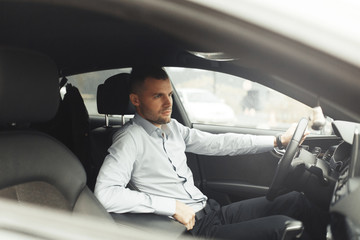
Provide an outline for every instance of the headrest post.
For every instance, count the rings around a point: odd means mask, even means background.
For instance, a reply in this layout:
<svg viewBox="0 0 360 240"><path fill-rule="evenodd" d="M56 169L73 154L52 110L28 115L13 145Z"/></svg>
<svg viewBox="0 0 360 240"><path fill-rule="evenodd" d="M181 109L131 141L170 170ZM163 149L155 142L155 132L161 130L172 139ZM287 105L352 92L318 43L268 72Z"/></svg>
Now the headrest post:
<svg viewBox="0 0 360 240"><path fill-rule="evenodd" d="M109 127L109 118L108 114L105 114L105 126L108 127Z"/></svg>

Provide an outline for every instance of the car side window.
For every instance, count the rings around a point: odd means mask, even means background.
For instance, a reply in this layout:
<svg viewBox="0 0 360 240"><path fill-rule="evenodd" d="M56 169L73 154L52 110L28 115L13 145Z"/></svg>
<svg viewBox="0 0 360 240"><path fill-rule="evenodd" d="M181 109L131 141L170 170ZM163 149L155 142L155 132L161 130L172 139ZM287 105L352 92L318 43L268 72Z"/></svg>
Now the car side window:
<svg viewBox="0 0 360 240"><path fill-rule="evenodd" d="M286 130L293 122L298 122L300 118L309 116L312 112L312 108L269 88L242 78L222 73L204 70L185 68L166 67L166 70L176 89L176 91L184 107L191 122L195 123L245 127L263 129ZM68 82L77 87L82 95L85 104L90 115L99 115L97 111L96 94L98 85L103 83L107 78L121 72L125 72L130 73L131 68L100 71L68 76ZM319 134L329 134L332 126L328 126L329 131L313 132ZM61 95L65 94L66 88L61 88Z"/></svg>
<svg viewBox="0 0 360 240"><path fill-rule="evenodd" d="M296 123L303 117L309 117L313 109L285 95L257 83L231 75L210 71L194 69L167 67L166 69L173 83L190 120L193 123L211 124L229 126L236 126L263 129L286 130L292 123Z"/></svg>
<svg viewBox="0 0 360 240"><path fill-rule="evenodd" d="M128 73L132 70L129 68L125 68L123 69L108 70L93 72L85 73L76 75L68 76L68 83L70 83L78 88L84 101L86 107L88 111L89 115L99 115L97 109L96 97L97 89L98 85L103 83L108 78L112 76L123 72ZM64 86L60 91L62 96L66 93L66 89Z"/></svg>

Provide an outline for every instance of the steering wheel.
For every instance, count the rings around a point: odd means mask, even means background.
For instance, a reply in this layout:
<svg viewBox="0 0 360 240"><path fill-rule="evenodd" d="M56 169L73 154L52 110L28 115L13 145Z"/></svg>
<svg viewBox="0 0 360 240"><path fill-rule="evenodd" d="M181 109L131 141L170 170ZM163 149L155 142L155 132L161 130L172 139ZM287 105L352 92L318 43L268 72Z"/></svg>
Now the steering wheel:
<svg viewBox="0 0 360 240"><path fill-rule="evenodd" d="M286 150L284 154L280 160L279 160L275 175L266 196L267 200L272 200L288 191L284 185L285 179L289 173L291 165L302 139L308 124L308 118L302 118L299 122L291 140L287 146Z"/></svg>

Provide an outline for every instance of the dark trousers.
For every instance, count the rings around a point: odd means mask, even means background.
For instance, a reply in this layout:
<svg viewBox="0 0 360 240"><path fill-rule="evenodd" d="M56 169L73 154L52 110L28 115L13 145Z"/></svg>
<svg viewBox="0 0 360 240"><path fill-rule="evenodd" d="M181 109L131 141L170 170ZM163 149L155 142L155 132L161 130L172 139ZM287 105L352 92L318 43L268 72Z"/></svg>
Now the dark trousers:
<svg viewBox="0 0 360 240"><path fill-rule="evenodd" d="M321 210L309 202L302 193L292 192L281 196L272 201L268 201L265 197L256 198L233 203L229 205L221 207L213 200L209 200L207 206L204 210L205 214L201 219L197 221L191 233L196 236L201 236L206 238L227 239L242 239L246 240L259 239L281 239L284 229L286 221L294 219L302 221L304 225L305 229L302 239L314 239L318 240L325 239L326 233L326 226L328 222L328 213Z"/></svg>

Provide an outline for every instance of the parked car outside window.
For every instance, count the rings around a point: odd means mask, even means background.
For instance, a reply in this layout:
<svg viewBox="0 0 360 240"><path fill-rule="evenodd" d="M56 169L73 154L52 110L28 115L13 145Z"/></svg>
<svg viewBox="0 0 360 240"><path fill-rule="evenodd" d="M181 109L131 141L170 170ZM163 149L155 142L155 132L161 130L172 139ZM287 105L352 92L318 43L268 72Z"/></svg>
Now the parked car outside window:
<svg viewBox="0 0 360 240"><path fill-rule="evenodd" d="M233 110L230 106L226 104L224 100L217 97L211 92L207 90L199 89L181 88L176 90L177 91L191 121L199 123L205 123L224 124L231 125L235 123L236 119L235 114Z"/></svg>

